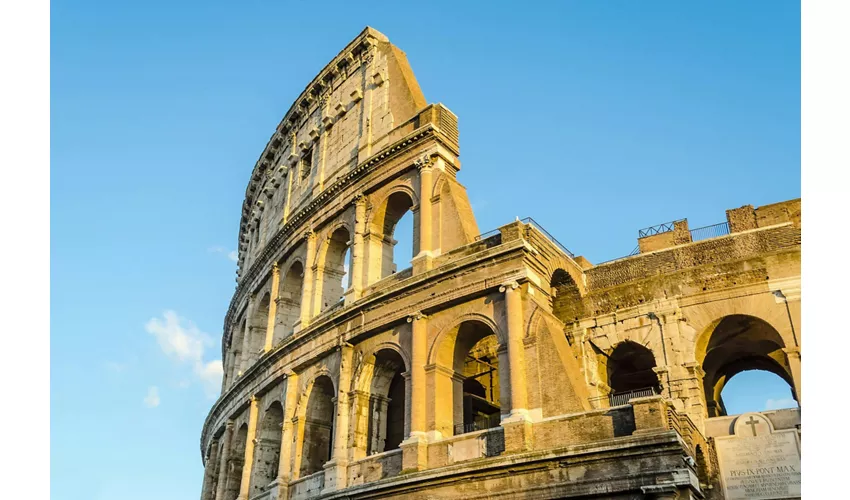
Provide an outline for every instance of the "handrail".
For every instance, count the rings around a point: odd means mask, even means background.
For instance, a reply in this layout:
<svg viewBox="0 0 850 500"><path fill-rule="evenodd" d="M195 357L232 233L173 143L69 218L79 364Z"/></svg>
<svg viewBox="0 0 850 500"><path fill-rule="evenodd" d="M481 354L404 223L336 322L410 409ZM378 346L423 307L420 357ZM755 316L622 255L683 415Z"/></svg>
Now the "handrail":
<svg viewBox="0 0 850 500"><path fill-rule="evenodd" d="M676 220L659 224L645 228L639 230L639 238L660 234L673 231L677 222L682 222L686 219L679 219L681 220Z"/></svg>
<svg viewBox="0 0 850 500"><path fill-rule="evenodd" d="M725 222L717 224L697 228L690 230L691 238L692 242L723 236L730 234L728 222Z"/></svg>
<svg viewBox="0 0 850 500"><path fill-rule="evenodd" d="M547 238L551 240L555 245L567 254L571 259L575 259L575 255L555 238L554 236L547 231L537 222L531 217L526 218L521 220L522 223L530 225L534 227L544 234Z"/></svg>

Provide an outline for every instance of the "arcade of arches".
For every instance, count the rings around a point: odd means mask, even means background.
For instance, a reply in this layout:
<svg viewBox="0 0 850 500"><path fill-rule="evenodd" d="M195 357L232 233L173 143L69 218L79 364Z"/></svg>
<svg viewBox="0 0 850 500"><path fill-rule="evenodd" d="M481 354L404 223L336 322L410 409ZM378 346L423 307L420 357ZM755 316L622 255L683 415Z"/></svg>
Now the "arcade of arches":
<svg viewBox="0 0 850 500"><path fill-rule="evenodd" d="M445 106L426 102L403 52L370 27L358 36L313 79L280 122L251 174L240 219L237 285L223 324L223 392L205 421L200 446L205 468L201 500L305 500L311 498L517 498L539 494L548 498L580 498L599 491L613 498L676 498L725 500L716 445L737 426L721 396L732 378L751 370L768 371L785 381L800 402L800 200L730 209L711 235L687 228L687 219L642 230L636 254L597 264L573 253L532 220L515 220L485 233L478 226L460 174L458 118ZM799 439L799 410L753 415L754 427Z"/></svg>

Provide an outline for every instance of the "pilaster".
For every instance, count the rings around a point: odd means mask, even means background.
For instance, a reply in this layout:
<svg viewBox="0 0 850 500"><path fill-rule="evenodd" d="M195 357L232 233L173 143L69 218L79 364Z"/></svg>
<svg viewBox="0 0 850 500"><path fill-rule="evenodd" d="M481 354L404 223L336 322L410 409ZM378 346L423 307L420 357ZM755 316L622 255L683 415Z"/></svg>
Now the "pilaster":
<svg viewBox="0 0 850 500"><path fill-rule="evenodd" d="M280 270L278 264L274 262L272 270L272 281L270 295L269 314L267 324L264 346L264 352L268 352L273 348L274 329L276 324L279 289L280 277Z"/></svg>
<svg viewBox="0 0 850 500"><path fill-rule="evenodd" d="M315 265L316 253L316 244L317 236L315 232L311 230L306 234L306 261L304 267L304 275L302 287L301 314L300 326L302 330L309 326L311 318L314 283L313 269Z"/></svg>
<svg viewBox="0 0 850 500"><path fill-rule="evenodd" d="M344 343L339 348L340 363L337 395L335 407L336 411L334 431L333 452L331 459L324 465L325 475L325 482L324 491L329 492L338 489L344 489L347 485L348 451L349 418L350 414L348 391L350 387L353 367L353 348L350 344Z"/></svg>
<svg viewBox="0 0 850 500"><path fill-rule="evenodd" d="M432 205L431 200L433 193L433 161L428 154L415 161L419 171L419 233L418 237L420 253L412 259L413 274L419 274L431 269L433 260L432 243L433 238L432 229Z"/></svg>
<svg viewBox="0 0 850 500"><path fill-rule="evenodd" d="M245 454L238 500L248 500L254 459L254 451L256 443L256 433L259 401L256 396L252 396L250 404L247 437L245 447Z"/></svg>
<svg viewBox="0 0 850 500"><path fill-rule="evenodd" d="M226 427L224 434L224 440L222 453L220 459L219 478L216 490L215 497L216 500L221 500L225 499L227 481L228 465L231 448L234 425L234 420L227 420Z"/></svg>
<svg viewBox="0 0 850 500"><path fill-rule="evenodd" d="M528 410L526 379L526 371L523 342L523 323L522 300L520 286L517 282L510 282L503 285L499 289L505 296L507 323L509 376L510 384L510 414L502 422L505 435L505 448L507 452L529 451L533 447L532 425Z"/></svg>
<svg viewBox="0 0 850 500"><path fill-rule="evenodd" d="M412 325L411 381L410 434L400 445L403 455L403 470L421 470L427 467L426 409L427 401L426 397L425 366L427 362L427 317L419 311L408 317L407 321Z"/></svg>

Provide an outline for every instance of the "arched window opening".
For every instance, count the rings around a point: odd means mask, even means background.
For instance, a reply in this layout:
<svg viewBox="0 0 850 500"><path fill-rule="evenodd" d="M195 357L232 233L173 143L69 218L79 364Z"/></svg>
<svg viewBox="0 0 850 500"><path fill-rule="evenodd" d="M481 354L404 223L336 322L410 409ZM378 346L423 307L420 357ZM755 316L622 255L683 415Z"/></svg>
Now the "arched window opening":
<svg viewBox="0 0 850 500"><path fill-rule="evenodd" d="M351 270L351 256L352 250L350 246L346 250L343 259L343 275L341 279L342 292L341 296L339 300L344 300L344 295L351 286L352 279Z"/></svg>
<svg viewBox="0 0 850 500"><path fill-rule="evenodd" d="M580 319L583 315L583 305L578 286L571 276L567 272L562 269L558 269L553 273L550 285L550 292L553 314L559 319L565 323L571 323Z"/></svg>
<svg viewBox="0 0 850 500"><path fill-rule="evenodd" d="M247 440L248 427L247 424L243 424L233 437L228 463L226 469L227 474L226 481L225 500L236 500L240 492L244 463L245 447Z"/></svg>
<svg viewBox="0 0 850 500"><path fill-rule="evenodd" d="M281 282L278 304L278 320L274 334L274 341L275 345L293 334L296 324L300 321L303 286L304 269L301 262L295 262L290 266Z"/></svg>
<svg viewBox="0 0 850 500"><path fill-rule="evenodd" d="M463 360L462 372L463 406L463 432L469 432L498 426L500 419L500 407L498 343L495 334L489 333L478 341L467 351ZM465 339L459 335L459 345L465 340L469 344L475 339L476 335L473 331L471 338ZM466 336L471 335L462 329Z"/></svg>
<svg viewBox="0 0 850 500"><path fill-rule="evenodd" d="M369 284L375 282L403 269L410 267L410 260L418 249L418 242L414 236L412 207L413 201L408 193L403 191L397 191L389 196L383 205L376 212L371 225L369 241Z"/></svg>
<svg viewBox="0 0 850 500"><path fill-rule="evenodd" d="M414 237L413 218L413 212L408 209L397 222L392 233L393 242L394 242L391 274L405 269L411 266L411 260L414 256L413 251Z"/></svg>
<svg viewBox="0 0 850 500"><path fill-rule="evenodd" d="M783 349L785 345L779 333L770 325L759 318L743 315L730 315L719 320L709 334L698 342L697 349L698 360L702 360L704 390L709 417L726 415L730 414L721 395L724 388L731 379L740 373L755 370L769 372L779 377L791 388L791 396L795 401L794 383L786 355ZM762 398L763 388L760 384L746 384L750 400L754 397ZM745 381L754 375L744 375L741 380Z"/></svg>
<svg viewBox="0 0 850 500"><path fill-rule="evenodd" d="M498 368L507 364L507 351L500 345L495 331L485 321L470 319L443 333L436 348L435 361L439 369L432 372L434 390L436 395L451 394L451 397L437 397L434 401L435 429L445 437L500 426L501 408L509 408L509 392L500 390L508 384L507 373Z"/></svg>
<svg viewBox="0 0 850 500"><path fill-rule="evenodd" d="M348 230L341 227L333 232L326 245L325 254L319 271L321 279L321 308L319 312L323 312L340 303L349 284L347 269L350 267L350 236Z"/></svg>
<svg viewBox="0 0 850 500"><path fill-rule="evenodd" d="M367 449L369 455L397 449L405 436L405 414L406 382L402 374L405 369L404 361L398 353L391 349L382 349L375 354L374 365L370 387L369 408L369 437Z"/></svg>
<svg viewBox="0 0 850 500"><path fill-rule="evenodd" d="M611 354L603 360L607 375L607 383L611 391L609 397L611 406L626 404L631 397L659 394L661 389L657 375L654 370L656 363L655 358L651 350L644 346L632 341L626 341L617 345Z"/></svg>
<svg viewBox="0 0 850 500"><path fill-rule="evenodd" d="M248 336L245 349L243 351L244 362L242 364L242 370L245 371L258 360L262 352L265 342L265 338L268 325L270 306L270 296L269 292L265 292L255 307L248 329L244 334Z"/></svg>
<svg viewBox="0 0 850 500"><path fill-rule="evenodd" d="M752 370L746 370L719 382L721 386L718 404L725 414L731 415L799 407L794 395L793 387L790 381L772 371L756 369Z"/></svg>
<svg viewBox="0 0 850 500"><path fill-rule="evenodd" d="M323 375L316 379L310 392L305 415L301 465L300 470L300 476L305 476L322 470L323 465L330 460L332 454L334 413L334 387L330 378Z"/></svg>
<svg viewBox="0 0 850 500"><path fill-rule="evenodd" d="M228 387L233 385L234 381L241 375L242 371L241 365L243 360L242 357L242 351L247 323L246 319L241 319L234 328L232 332L230 346L230 356L228 360L228 368L225 375L229 374L228 383Z"/></svg>
<svg viewBox="0 0 850 500"><path fill-rule="evenodd" d="M252 472L251 491L249 497L262 493L277 477L279 466L281 441L282 437L283 409L279 402L274 402L266 411L260 423L254 453L255 460Z"/></svg>

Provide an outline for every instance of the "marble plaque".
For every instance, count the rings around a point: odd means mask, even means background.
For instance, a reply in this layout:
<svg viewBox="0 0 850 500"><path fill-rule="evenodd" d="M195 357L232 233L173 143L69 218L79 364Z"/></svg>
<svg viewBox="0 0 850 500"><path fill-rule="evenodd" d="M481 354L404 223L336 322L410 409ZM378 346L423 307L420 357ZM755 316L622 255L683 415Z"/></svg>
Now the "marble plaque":
<svg viewBox="0 0 850 500"><path fill-rule="evenodd" d="M726 500L761 500L795 498L801 497L800 447L797 431L793 429L776 431L765 416L758 413L748 413L737 417L734 426L734 435L715 438L716 448Z"/></svg>

